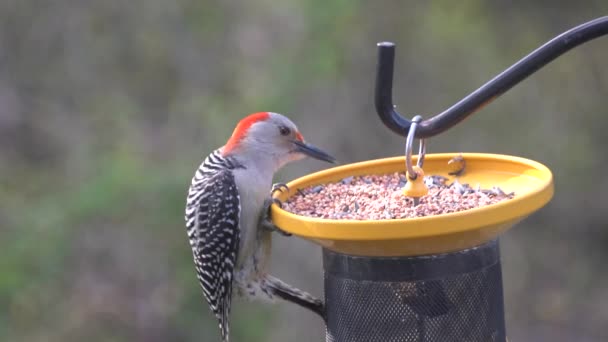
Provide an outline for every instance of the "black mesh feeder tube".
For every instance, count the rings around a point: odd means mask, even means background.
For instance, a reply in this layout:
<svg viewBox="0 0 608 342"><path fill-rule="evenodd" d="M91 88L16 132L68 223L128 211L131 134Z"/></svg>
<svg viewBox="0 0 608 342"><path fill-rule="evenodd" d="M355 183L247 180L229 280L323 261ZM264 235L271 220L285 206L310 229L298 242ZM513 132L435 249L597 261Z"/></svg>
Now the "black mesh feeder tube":
<svg viewBox="0 0 608 342"><path fill-rule="evenodd" d="M455 252L423 256L397 257L376 257L347 255L324 249L323 256L327 326L327 341L505 341L505 331L501 271L498 242L494 240L479 246Z"/></svg>
<svg viewBox="0 0 608 342"><path fill-rule="evenodd" d="M320 219L295 215L273 205L270 210L274 223L283 230L322 245L325 289L325 317L327 341L336 342L423 342L466 341L471 342L506 341L501 267L498 236L549 202L553 194L553 181L551 171L540 163L519 157L491 154L462 153L466 164L466 173L457 176L460 183L478 184L483 190L498 187L507 193L514 192L516 197L499 203L460 212L409 219L369 220L342 220ZM396 111L392 101L392 89L395 45L389 42L379 43L375 95L375 106L381 121L396 134L423 139L440 134L463 120L562 54L579 45L608 33L608 17L602 17L580 25L554 38L443 112L420 121L406 119ZM288 191L274 194L281 202L286 200L300 189L338 181L351 176L388 174L405 171L405 156L350 164L315 173L290 182ZM459 154L453 153L425 155L424 172L428 175L441 175L453 181L456 176L449 174L447 163Z"/></svg>

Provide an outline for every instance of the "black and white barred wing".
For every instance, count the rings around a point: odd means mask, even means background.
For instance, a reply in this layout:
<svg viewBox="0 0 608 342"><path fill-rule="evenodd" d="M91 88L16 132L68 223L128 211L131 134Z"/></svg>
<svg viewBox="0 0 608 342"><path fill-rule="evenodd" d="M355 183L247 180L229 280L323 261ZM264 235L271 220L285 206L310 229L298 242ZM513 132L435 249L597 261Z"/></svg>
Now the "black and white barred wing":
<svg viewBox="0 0 608 342"><path fill-rule="evenodd" d="M234 178L230 170L224 169L205 173L197 172L189 193L186 214L187 230L194 256L194 260L198 278L205 297L218 320L223 340L228 341L229 325L229 319L232 291L233 271L238 256L239 234L238 224L240 208L238 194Z"/></svg>

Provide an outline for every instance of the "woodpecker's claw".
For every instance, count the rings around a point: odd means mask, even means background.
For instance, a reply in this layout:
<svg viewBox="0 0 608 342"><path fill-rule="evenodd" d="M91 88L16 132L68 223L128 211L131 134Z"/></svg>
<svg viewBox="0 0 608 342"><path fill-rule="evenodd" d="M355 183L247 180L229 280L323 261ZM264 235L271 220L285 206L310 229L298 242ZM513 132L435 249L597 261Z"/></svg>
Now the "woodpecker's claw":
<svg viewBox="0 0 608 342"><path fill-rule="evenodd" d="M260 225L264 228L273 231L277 232L284 236L291 236L292 234L284 231L278 227L273 223L271 219L270 208L273 203L279 205L277 206L282 207L282 202L275 198L269 198L265 200L260 221Z"/></svg>
<svg viewBox="0 0 608 342"><path fill-rule="evenodd" d="M283 206L283 202L276 198L272 198L272 203L276 204L279 208L282 208Z"/></svg>
<svg viewBox="0 0 608 342"><path fill-rule="evenodd" d="M284 183L274 183L271 190L271 197L277 191L282 193L287 192L289 191L289 187Z"/></svg>

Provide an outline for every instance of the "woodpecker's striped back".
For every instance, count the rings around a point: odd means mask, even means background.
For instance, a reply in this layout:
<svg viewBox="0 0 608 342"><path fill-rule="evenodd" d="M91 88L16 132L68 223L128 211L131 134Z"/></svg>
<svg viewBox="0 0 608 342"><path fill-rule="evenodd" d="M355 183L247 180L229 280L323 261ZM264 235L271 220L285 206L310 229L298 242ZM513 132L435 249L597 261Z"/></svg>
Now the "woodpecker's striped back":
<svg viewBox="0 0 608 342"><path fill-rule="evenodd" d="M235 264L238 257L238 249L240 238L239 222L240 210L240 199L232 170L245 167L229 156L222 156L219 149L209 155L200 166L193 178L188 194L185 215L187 232L190 244L192 248L196 272L205 297L218 320L223 340L228 342L229 336L229 318L232 293L233 273Z"/></svg>

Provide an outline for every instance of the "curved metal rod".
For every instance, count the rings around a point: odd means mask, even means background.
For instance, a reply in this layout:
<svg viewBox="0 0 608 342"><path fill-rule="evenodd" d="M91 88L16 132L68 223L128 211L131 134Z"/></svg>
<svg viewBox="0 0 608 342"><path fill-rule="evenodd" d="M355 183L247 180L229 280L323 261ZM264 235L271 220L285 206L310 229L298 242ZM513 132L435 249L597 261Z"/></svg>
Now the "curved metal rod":
<svg viewBox="0 0 608 342"><path fill-rule="evenodd" d="M537 49L443 112L421 122L417 128L415 138L428 138L442 133L474 113L535 72L561 55L577 46L595 38L608 34L608 16L587 22L561 34ZM378 46L378 60L375 91L375 104L376 110L383 123L397 134L406 137L412 122L401 116L394 108L392 100L392 92L395 44L390 42L380 42Z"/></svg>

